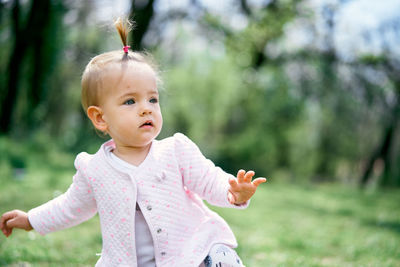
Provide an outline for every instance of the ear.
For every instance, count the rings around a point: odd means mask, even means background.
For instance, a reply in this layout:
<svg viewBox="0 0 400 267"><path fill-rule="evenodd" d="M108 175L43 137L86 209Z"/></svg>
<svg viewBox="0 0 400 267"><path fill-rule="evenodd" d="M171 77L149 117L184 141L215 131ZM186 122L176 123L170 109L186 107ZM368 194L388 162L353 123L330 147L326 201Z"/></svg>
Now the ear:
<svg viewBox="0 0 400 267"><path fill-rule="evenodd" d="M108 126L106 122L103 118L103 112L101 108L97 106L89 106L87 109L87 115L91 121L94 127L104 133L108 132L107 131Z"/></svg>

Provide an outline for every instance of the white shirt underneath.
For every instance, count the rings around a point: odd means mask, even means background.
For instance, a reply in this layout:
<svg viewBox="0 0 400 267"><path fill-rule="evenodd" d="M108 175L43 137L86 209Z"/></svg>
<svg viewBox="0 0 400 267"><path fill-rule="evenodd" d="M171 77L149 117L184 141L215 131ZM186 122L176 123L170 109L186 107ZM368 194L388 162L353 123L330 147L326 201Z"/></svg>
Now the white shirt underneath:
<svg viewBox="0 0 400 267"><path fill-rule="evenodd" d="M137 261L137 266L144 267L156 267L152 236L147 223L138 205L136 203L135 222L135 238ZM131 171L136 171L137 167L121 159L114 154L111 150L107 150L107 156L117 165L121 168L129 169L127 170Z"/></svg>

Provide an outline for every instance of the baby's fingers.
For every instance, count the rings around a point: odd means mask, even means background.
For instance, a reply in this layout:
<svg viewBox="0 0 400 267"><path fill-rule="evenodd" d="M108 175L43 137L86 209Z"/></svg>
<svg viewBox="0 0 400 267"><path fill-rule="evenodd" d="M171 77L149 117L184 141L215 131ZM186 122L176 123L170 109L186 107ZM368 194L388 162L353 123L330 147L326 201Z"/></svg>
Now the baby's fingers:
<svg viewBox="0 0 400 267"><path fill-rule="evenodd" d="M3 214L0 220L0 228L2 231L4 235L8 237L12 232L12 227L9 227L8 222L16 217L16 215L15 211L11 211Z"/></svg>
<svg viewBox="0 0 400 267"><path fill-rule="evenodd" d="M258 178L254 179L252 183L257 187L262 183L266 182L267 181L266 178Z"/></svg>
<svg viewBox="0 0 400 267"><path fill-rule="evenodd" d="M249 183L251 182L252 178L255 174L255 172L253 171L250 171L246 172L246 173L244 177L244 182Z"/></svg>
<svg viewBox="0 0 400 267"><path fill-rule="evenodd" d="M16 215L15 211L10 211L5 213L1 216L0 223L0 228L3 229L7 226L6 223L7 221L16 217Z"/></svg>
<svg viewBox="0 0 400 267"><path fill-rule="evenodd" d="M238 187L238 183L237 180L233 178L229 178L229 183L231 187L235 192Z"/></svg>
<svg viewBox="0 0 400 267"><path fill-rule="evenodd" d="M246 171L242 169L240 170L239 170L237 174L237 178L239 183L242 183L245 177Z"/></svg>
<svg viewBox="0 0 400 267"><path fill-rule="evenodd" d="M2 231L5 236L8 237L12 234L13 229L11 228L6 228L8 229L3 229Z"/></svg>

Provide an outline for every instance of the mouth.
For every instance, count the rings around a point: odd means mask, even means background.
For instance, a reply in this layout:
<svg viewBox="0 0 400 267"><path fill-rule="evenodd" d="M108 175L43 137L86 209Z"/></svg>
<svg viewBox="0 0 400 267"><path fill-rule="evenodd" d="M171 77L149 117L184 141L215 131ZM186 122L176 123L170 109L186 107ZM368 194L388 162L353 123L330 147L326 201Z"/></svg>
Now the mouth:
<svg viewBox="0 0 400 267"><path fill-rule="evenodd" d="M139 128L149 128L154 126L152 121L150 120L148 120L144 122Z"/></svg>

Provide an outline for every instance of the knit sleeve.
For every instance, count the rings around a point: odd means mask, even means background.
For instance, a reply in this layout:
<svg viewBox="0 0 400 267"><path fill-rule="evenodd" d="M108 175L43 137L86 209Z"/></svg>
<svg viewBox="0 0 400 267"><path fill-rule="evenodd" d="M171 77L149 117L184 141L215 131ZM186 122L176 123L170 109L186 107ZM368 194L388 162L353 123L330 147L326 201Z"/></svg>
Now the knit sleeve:
<svg viewBox="0 0 400 267"><path fill-rule="evenodd" d="M238 208L247 208L249 201L240 205L232 205L228 200L229 178L234 176L225 172L220 168L215 166L213 162L205 157L194 143L187 137L180 133L174 134L175 144L175 151L184 185L189 190L197 194L211 204L216 206Z"/></svg>
<svg viewBox="0 0 400 267"><path fill-rule="evenodd" d="M72 183L65 193L46 203L29 211L28 214L28 218L33 228L42 235L74 226L83 222L91 218L96 214L97 210L92 188L87 181L84 170L86 169L85 162L89 155L85 153L82 153L77 156L75 163L76 173L73 177Z"/></svg>

